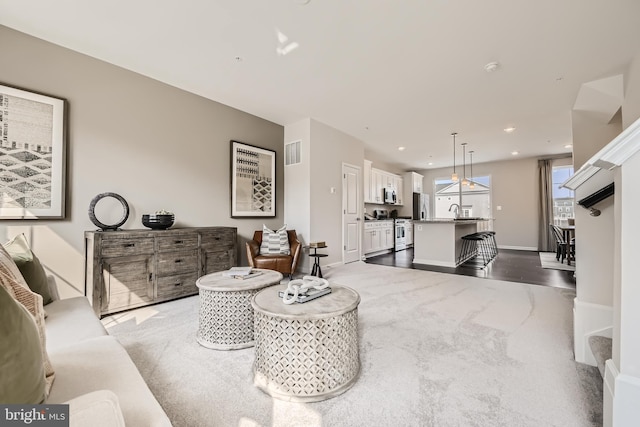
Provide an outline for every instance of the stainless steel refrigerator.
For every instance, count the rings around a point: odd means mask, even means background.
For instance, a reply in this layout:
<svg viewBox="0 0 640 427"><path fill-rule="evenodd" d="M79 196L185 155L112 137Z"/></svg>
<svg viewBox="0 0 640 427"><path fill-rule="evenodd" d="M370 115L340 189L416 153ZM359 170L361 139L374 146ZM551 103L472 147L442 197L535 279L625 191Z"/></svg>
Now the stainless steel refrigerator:
<svg viewBox="0 0 640 427"><path fill-rule="evenodd" d="M429 199L429 194L423 193L413 193L413 220L424 220L430 218Z"/></svg>

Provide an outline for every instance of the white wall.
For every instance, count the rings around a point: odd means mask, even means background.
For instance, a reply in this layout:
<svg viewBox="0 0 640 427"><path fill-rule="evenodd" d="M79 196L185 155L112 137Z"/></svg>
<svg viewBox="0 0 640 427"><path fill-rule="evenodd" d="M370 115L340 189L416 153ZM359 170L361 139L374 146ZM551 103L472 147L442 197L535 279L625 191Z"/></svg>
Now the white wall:
<svg viewBox="0 0 640 427"><path fill-rule="evenodd" d="M623 261L620 257L615 265L614 278L614 324L613 361L620 370L621 364L620 349L622 340L621 333L622 316L626 314L622 310L622 298L628 298L630 295L622 295L621 286L623 279L633 284L635 275L633 271L639 252L637 246L633 244L639 233L629 235L633 230L621 229L623 210L627 216L626 221L631 222L629 215L637 215L637 209L638 197L629 197L624 199L624 203L634 203L628 206L623 205L623 200L617 200L616 222L619 228L616 232L616 248L622 247L622 238L626 235L626 258L623 260L630 264L623 267ZM640 118L640 53L632 62L625 76L625 95L622 109L623 125L625 129ZM616 193L638 193L633 183L636 182L640 165L640 159L637 153L624 167L624 181L628 187L623 187L622 177L619 171L616 177ZM637 347L640 341L636 336L629 345ZM640 376L637 368L635 368L636 376ZM628 332L624 339L630 339ZM636 297L636 301L640 301L640 297ZM640 350L635 353L640 355ZM618 258L622 255L618 253ZM628 324L630 319L626 319Z"/></svg>
<svg viewBox="0 0 640 427"><path fill-rule="evenodd" d="M624 81L625 87L624 101L622 107L622 126L625 130L628 127L640 117L640 55L637 55L631 63L625 75Z"/></svg>
<svg viewBox="0 0 640 427"><path fill-rule="evenodd" d="M638 285L636 264L640 253L636 243L640 233L637 218L640 201L635 183L640 179L640 154L636 153L615 171L616 196L615 201L615 256L613 276L613 307L612 360L607 362L605 373L604 400L604 426L635 426L640 415L637 403L640 399L640 340L637 333L640 322L638 307L640 303L640 289ZM625 95L622 108L622 124L625 129L640 118L640 55L637 55L625 76Z"/></svg>
<svg viewBox="0 0 640 427"><path fill-rule="evenodd" d="M311 138L312 142L311 155L311 236L312 240L326 241L329 247L326 251L329 256L322 261L327 264L342 262L343 251L342 178L342 167L343 163L359 167L362 172L364 157L364 145L362 141L315 120L311 120ZM362 176L361 172L360 195L363 191ZM331 193L331 188L335 188L335 193Z"/></svg>
<svg viewBox="0 0 640 427"><path fill-rule="evenodd" d="M311 138L310 119L307 119L285 126L284 137L285 144L296 141L301 141L300 153L302 158L299 164L285 166L284 171L284 219L288 229L295 229L301 243L306 246L311 240L311 195L310 191L311 181ZM307 273L310 269L310 261L306 251L302 251L298 266L298 271Z"/></svg>
<svg viewBox="0 0 640 427"><path fill-rule="evenodd" d="M344 162L362 169L364 157L364 146L363 142L316 120L308 118L285 127L285 142L301 140L303 149L302 163L295 167L286 167L285 204L287 224L296 226L300 231L305 244L314 241L325 241L328 247L321 251L329 256L320 260L322 265L342 262L343 251L342 220L342 166ZM310 261L307 250L303 255L303 264L299 271L308 273L310 269ZM359 190L362 194L363 186L361 181Z"/></svg>
<svg viewBox="0 0 640 427"><path fill-rule="evenodd" d="M142 229L141 215L161 209L172 210L176 216L176 226L238 226L240 262L246 264L244 244L263 223L273 227L283 222L283 127L213 101L194 95L140 75L1 26L0 28L1 83L68 99L67 217L63 220L47 221L41 220L3 221L0 225L0 241L25 231L35 252L44 264L65 286L62 291L64 297L84 292L84 231L95 229L87 214L89 203L97 194L109 191L122 195L130 204L131 214L123 229ZM276 219L230 219L230 143L232 139L274 150L277 154Z"/></svg>
<svg viewBox="0 0 640 427"><path fill-rule="evenodd" d="M613 301L614 253L615 228L614 197L601 201L594 207L600 210L600 216L591 216L590 211L577 205L575 209L576 241L576 297L574 303L574 342L575 358L579 362L595 365L595 359L589 347L588 340L590 335L612 336L613 315L612 307ZM603 123L601 117L585 111L572 111L572 125L574 165L576 171L597 152L622 131L620 123ZM575 191L575 201L577 202L614 181L613 172L602 170Z"/></svg>
<svg viewBox="0 0 640 427"><path fill-rule="evenodd" d="M635 380L635 385L640 393L640 341L638 330L640 323L640 311L638 305L640 301L640 288L637 277L638 250L637 241L640 234L640 223L637 219L637 214L640 209L640 197L635 185L640 179L640 153L637 153L622 165L622 184L619 190L622 197L620 239L620 261L621 269L619 278L622 286L617 285L618 289L616 296L614 311L621 320L618 324L617 334L619 339L614 359L620 372L631 377Z"/></svg>

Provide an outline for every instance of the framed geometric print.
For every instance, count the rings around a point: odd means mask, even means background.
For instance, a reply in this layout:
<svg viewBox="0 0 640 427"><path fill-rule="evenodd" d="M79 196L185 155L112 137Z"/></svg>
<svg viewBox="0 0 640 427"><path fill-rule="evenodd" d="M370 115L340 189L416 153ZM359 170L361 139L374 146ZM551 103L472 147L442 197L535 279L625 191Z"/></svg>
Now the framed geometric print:
<svg viewBox="0 0 640 427"><path fill-rule="evenodd" d="M59 219L65 217L65 157L66 153L65 126L66 104L65 100L0 84L0 219Z"/></svg>
<svg viewBox="0 0 640 427"><path fill-rule="evenodd" d="M276 151L270 150L231 140L231 218L246 217L275 217L275 203L276 199L275 184L275 164Z"/></svg>

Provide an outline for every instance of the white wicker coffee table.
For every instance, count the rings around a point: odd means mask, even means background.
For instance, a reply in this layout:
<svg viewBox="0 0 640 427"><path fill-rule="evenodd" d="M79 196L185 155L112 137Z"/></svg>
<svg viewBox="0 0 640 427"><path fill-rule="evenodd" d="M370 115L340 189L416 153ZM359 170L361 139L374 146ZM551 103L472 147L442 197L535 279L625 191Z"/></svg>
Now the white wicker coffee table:
<svg viewBox="0 0 640 427"><path fill-rule="evenodd" d="M333 293L302 304L285 305L278 296L278 292L287 288L282 285L262 290L253 297L255 343L254 384L266 393L281 400L303 402L319 401L334 397L348 390L356 382L360 367L358 341L358 314L357 309L360 299L359 294L350 288L330 284Z"/></svg>
<svg viewBox="0 0 640 427"><path fill-rule="evenodd" d="M284 275L276 271L261 269L253 269L263 273L258 276L242 280L223 276L222 272L214 273L200 277L196 282L200 296L199 325L197 335L197 342L205 347L218 350L232 350L254 346L254 328L253 311L250 300L261 289L280 283Z"/></svg>

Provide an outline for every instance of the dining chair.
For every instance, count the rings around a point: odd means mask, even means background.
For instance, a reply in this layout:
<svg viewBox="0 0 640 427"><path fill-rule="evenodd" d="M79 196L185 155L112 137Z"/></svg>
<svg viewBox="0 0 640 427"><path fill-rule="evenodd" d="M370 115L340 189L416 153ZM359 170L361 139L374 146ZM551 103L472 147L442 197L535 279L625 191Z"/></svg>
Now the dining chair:
<svg viewBox="0 0 640 427"><path fill-rule="evenodd" d="M571 239L568 245L565 239L563 231L557 226L553 224L550 224L550 228L556 241L556 259L563 263L566 257L569 265L571 258L575 259L575 239ZM570 253L567 253L567 245L569 248Z"/></svg>

